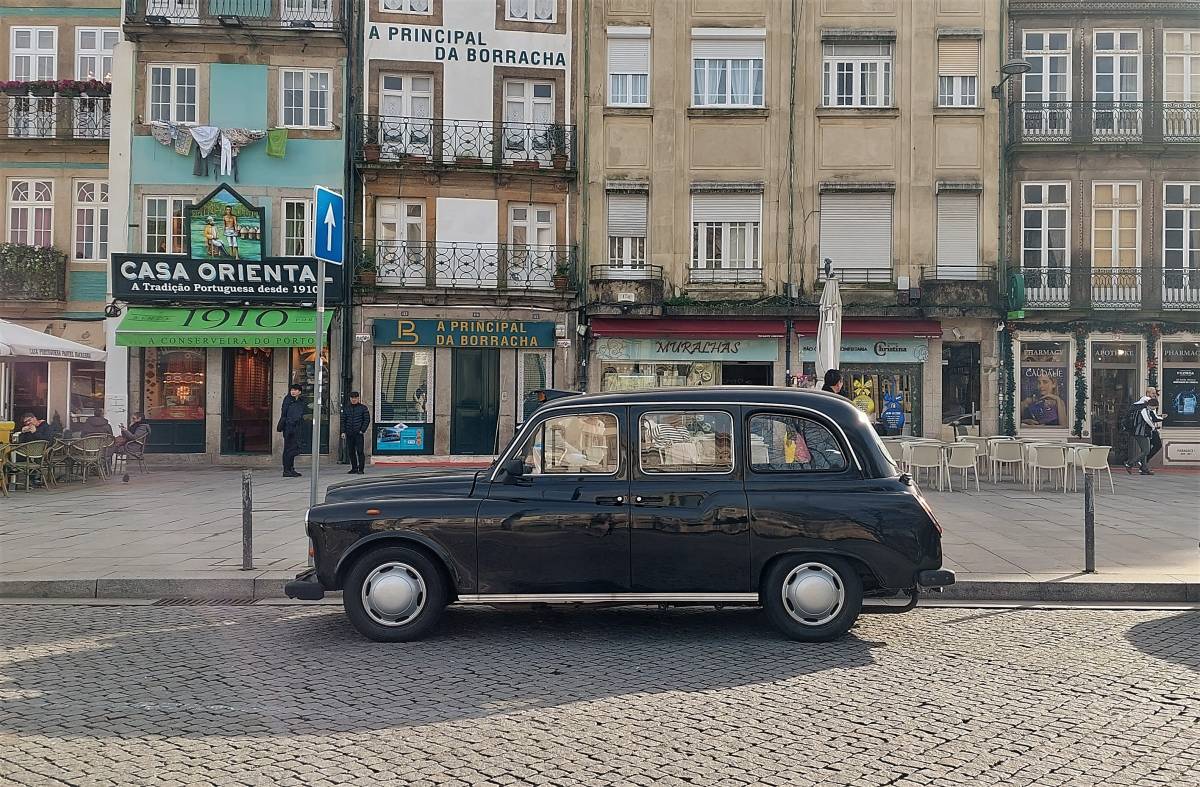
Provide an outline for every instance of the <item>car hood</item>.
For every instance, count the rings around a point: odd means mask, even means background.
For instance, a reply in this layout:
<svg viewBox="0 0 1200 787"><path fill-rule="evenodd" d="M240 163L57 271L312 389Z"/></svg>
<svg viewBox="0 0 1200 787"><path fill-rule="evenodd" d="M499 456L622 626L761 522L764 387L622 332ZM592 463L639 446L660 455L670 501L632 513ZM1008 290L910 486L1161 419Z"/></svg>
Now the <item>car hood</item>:
<svg viewBox="0 0 1200 787"><path fill-rule="evenodd" d="M478 477L486 474L488 470L476 470L467 472L457 469L426 470L377 478L357 480L335 484L329 488L325 499L326 503L367 500L405 498L456 497L465 497L471 494Z"/></svg>

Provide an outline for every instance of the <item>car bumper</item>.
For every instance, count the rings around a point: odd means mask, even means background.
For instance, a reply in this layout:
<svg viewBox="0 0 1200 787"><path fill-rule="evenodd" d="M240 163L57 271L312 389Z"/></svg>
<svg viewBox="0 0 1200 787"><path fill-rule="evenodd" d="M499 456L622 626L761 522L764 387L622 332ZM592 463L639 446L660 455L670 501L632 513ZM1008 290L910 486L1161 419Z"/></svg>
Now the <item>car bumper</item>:
<svg viewBox="0 0 1200 787"><path fill-rule="evenodd" d="M953 571L942 569L936 570L923 570L917 573L918 584L923 587L943 587L955 584L955 575Z"/></svg>
<svg viewBox="0 0 1200 787"><path fill-rule="evenodd" d="M304 571L293 580L285 584L284 591L286 596L293 599L314 601L323 599L325 590L316 578L316 568Z"/></svg>

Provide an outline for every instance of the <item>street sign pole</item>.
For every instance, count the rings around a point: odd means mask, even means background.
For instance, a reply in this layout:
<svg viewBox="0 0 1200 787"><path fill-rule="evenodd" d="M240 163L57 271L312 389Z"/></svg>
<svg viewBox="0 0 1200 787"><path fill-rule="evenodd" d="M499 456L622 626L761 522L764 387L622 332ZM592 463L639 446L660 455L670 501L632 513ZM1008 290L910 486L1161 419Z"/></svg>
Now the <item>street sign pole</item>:
<svg viewBox="0 0 1200 787"><path fill-rule="evenodd" d="M318 487L320 456L320 432L322 411L324 372L323 352L324 338L325 288L325 260L318 257L317 268L317 281L316 318L314 333L315 358L316 370L314 388L312 442L312 454L309 503L310 508L318 503Z"/></svg>

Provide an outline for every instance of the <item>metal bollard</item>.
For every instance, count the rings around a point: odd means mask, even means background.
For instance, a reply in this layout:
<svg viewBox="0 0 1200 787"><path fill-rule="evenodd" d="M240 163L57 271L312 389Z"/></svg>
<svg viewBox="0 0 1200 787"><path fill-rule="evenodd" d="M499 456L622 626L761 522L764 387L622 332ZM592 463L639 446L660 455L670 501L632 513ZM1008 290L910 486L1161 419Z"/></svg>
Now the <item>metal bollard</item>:
<svg viewBox="0 0 1200 787"><path fill-rule="evenodd" d="M1084 525L1085 573L1095 573L1095 528L1094 494L1095 473L1084 472Z"/></svg>
<svg viewBox="0 0 1200 787"><path fill-rule="evenodd" d="M242 570L253 570L252 520L252 474L250 470L243 470L242 483Z"/></svg>

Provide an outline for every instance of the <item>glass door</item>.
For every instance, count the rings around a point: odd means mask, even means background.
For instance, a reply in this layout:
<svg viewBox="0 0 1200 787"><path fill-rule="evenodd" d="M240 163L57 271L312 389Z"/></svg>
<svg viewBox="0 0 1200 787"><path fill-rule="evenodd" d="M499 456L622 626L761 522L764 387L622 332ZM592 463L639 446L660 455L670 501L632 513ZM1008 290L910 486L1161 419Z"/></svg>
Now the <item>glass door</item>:
<svg viewBox="0 0 1200 787"><path fill-rule="evenodd" d="M511 205L509 211L509 230L508 281L510 287L524 287L551 288L557 266L556 251L554 246L555 212L553 206L537 205Z"/></svg>
<svg viewBox="0 0 1200 787"><path fill-rule="evenodd" d="M554 105L553 83L522 80L507 80L504 84L505 95L504 110L504 159L506 163L521 161L535 161L541 166L549 166L551 162L550 130L553 117Z"/></svg>
<svg viewBox="0 0 1200 787"><path fill-rule="evenodd" d="M431 157L432 150L433 77L426 75L389 73L381 75L379 110L379 140L381 147L381 155L386 158L398 158L402 156L416 156Z"/></svg>
<svg viewBox="0 0 1200 787"><path fill-rule="evenodd" d="M1109 462L1116 463L1125 461L1130 455L1130 441L1123 438L1118 431L1118 423L1121 416L1143 393L1139 378L1139 345L1133 342L1093 342L1092 347L1092 364L1089 397L1091 422L1091 442L1096 445L1112 446Z"/></svg>
<svg viewBox="0 0 1200 787"><path fill-rule="evenodd" d="M224 348L223 364L222 454L255 454L270 453L276 413L272 393L272 373L273 349L256 348Z"/></svg>
<svg viewBox="0 0 1200 787"><path fill-rule="evenodd" d="M1096 31L1095 36L1094 71L1094 89L1095 109L1093 130L1094 138L1126 141L1140 139L1142 131L1140 70L1141 64L1140 31Z"/></svg>

